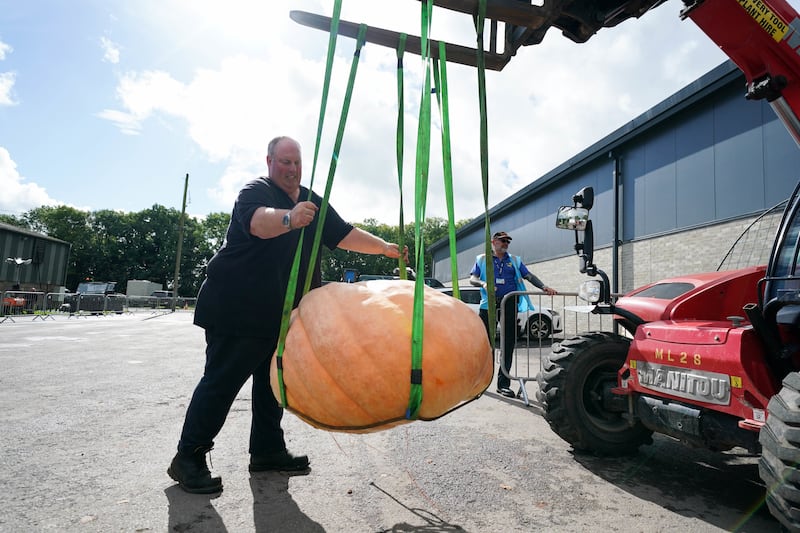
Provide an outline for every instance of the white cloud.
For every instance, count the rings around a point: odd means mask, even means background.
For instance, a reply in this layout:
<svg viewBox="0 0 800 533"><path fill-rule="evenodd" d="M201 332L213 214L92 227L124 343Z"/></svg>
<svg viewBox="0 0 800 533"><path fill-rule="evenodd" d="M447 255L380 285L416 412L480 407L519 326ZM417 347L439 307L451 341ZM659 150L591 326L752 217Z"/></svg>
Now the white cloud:
<svg viewBox="0 0 800 533"><path fill-rule="evenodd" d="M574 44L552 29L541 45L524 47L502 72L487 72L489 136L490 207L508 197L722 62L726 57L689 21L678 23L678 6L667 3L641 18L599 31L587 44ZM219 12L211 5L175 1L203 21L192 20L193 25L218 23L220 34L233 38L234 20L259 20L268 24L262 32L238 32L240 38L269 34L278 38L260 42L259 55L232 54L215 65L196 69L189 80L180 81L167 71L145 71L125 73L117 87L121 109L104 111L100 116L113 122L125 133L141 132L150 117L172 117L184 122L189 136L211 159L227 166L217 184L206 192L222 210L228 210L243 182L266 171L264 158L267 141L280 133L296 137L304 147L305 184L311 179L327 34L288 21L286 2L264 3L274 10L248 13L253 4L237 2ZM394 51L368 43L363 51L343 144L338 159L332 202L345 218L357 221L366 218L395 221L399 198L395 158L396 60ZM448 69L456 219L470 218L482 213L477 89L475 69L451 64ZM353 39L339 38L314 189L324 191L354 44ZM406 219L412 218L416 127L422 71L415 55L406 58L405 161L404 170ZM359 2L351 13L344 6L342 18L418 34L418 8L407 19L390 12L379 2ZM445 216L438 118L433 120L428 216ZM470 17L434 17L434 36L469 45ZM330 6L307 1L318 9L298 8L326 14Z"/></svg>
<svg viewBox="0 0 800 533"><path fill-rule="evenodd" d="M301 138L310 131L307 124L315 124L318 110L312 103L316 99L318 66L307 63L296 51L280 48L273 51L271 57L263 60L238 56L225 59L217 69L200 69L186 85L161 71L127 73L121 79L117 90L122 110L104 110L99 116L113 122L125 133L139 133L147 119L161 115L184 120L189 135L212 161L224 161L229 165L218 185L209 193L228 208L239 188L247 179L265 171L264 157L267 141L277 134L288 134ZM310 133L303 144L313 142Z"/></svg>
<svg viewBox="0 0 800 533"><path fill-rule="evenodd" d="M0 42L0 60L4 60L6 58L6 54L12 52L13 48L9 45L8 44L1 41Z"/></svg>
<svg viewBox="0 0 800 533"><path fill-rule="evenodd" d="M167 73L160 71L146 71L141 73L130 73L123 76L117 91L123 105L127 109L135 116L144 119L151 115L154 111L159 110L174 115L182 116L185 103L185 88L182 83L174 79Z"/></svg>
<svg viewBox="0 0 800 533"><path fill-rule="evenodd" d="M121 132L130 135L137 135L142 131L141 119L133 114L116 110L105 110L96 114L98 117L109 121L113 123L119 128Z"/></svg>
<svg viewBox="0 0 800 533"><path fill-rule="evenodd" d="M114 64L118 64L120 59L120 50L118 45L106 37L104 35L100 40L100 44L103 51L103 61Z"/></svg>
<svg viewBox="0 0 800 533"><path fill-rule="evenodd" d="M3 193L0 197L0 212L5 213L20 214L33 208L45 205L54 205L59 203L50 197L44 188L34 183L25 183L25 179L18 173L16 165L6 148L0 147L0 189Z"/></svg>
<svg viewBox="0 0 800 533"><path fill-rule="evenodd" d="M256 35L264 31L264 26L279 13L284 16L288 11L289 0L271 0L267 2L248 0L229 0L222 2L215 0L170 0L167 4L172 4L175 13L185 20L188 27L199 26L211 27L220 32L223 37L230 38L241 38Z"/></svg>
<svg viewBox="0 0 800 533"><path fill-rule="evenodd" d="M117 90L117 94L125 110L106 109L96 115L101 118L113 122L124 134L137 135L141 133L143 127L142 123L155 112L160 111L177 116L184 116L182 109L185 105L185 87L165 72L157 71L147 71L140 73L127 73L121 78Z"/></svg>
<svg viewBox="0 0 800 533"><path fill-rule="evenodd" d="M0 72L0 105L14 105L18 102L15 102L12 96L12 91L15 81L16 76L14 72Z"/></svg>
<svg viewBox="0 0 800 533"><path fill-rule="evenodd" d="M214 199L217 205L224 206L226 210L232 206L242 185L258 174L253 163L258 154L243 151L233 156L231 161L227 166L222 176L218 181L215 187L209 188L206 192L210 198Z"/></svg>
<svg viewBox="0 0 800 533"><path fill-rule="evenodd" d="M16 103L12 97L12 90L15 82L16 74L13 72L0 72L0 105L14 105ZM9 45L1 41L0 42L0 62L6 58L6 54L10 53L14 49Z"/></svg>

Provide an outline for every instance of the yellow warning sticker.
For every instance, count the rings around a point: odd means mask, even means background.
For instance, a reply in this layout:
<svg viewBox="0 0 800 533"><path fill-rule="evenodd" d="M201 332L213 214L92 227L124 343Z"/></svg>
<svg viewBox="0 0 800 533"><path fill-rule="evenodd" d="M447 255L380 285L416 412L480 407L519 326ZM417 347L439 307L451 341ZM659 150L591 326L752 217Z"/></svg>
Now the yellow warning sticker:
<svg viewBox="0 0 800 533"><path fill-rule="evenodd" d="M737 0L745 10L762 28L767 33L777 42L780 42L788 31L788 24L783 21L761 0Z"/></svg>
<svg viewBox="0 0 800 533"><path fill-rule="evenodd" d="M736 388L742 388L743 385L741 377L731 375L730 377L730 381L731 387Z"/></svg>

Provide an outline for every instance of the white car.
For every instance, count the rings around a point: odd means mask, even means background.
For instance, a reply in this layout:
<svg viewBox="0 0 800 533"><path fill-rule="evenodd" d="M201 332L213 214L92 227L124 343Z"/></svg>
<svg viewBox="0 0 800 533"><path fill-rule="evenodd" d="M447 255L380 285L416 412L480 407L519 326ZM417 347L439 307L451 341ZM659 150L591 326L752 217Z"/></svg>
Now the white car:
<svg viewBox="0 0 800 533"><path fill-rule="evenodd" d="M518 314L518 335L525 336L530 340L547 340L551 335L562 331L562 327L560 313L550 308L536 305L534 310ZM479 287L471 286L459 286L460 299L478 314L481 297ZM451 296L454 290L450 287L436 289Z"/></svg>

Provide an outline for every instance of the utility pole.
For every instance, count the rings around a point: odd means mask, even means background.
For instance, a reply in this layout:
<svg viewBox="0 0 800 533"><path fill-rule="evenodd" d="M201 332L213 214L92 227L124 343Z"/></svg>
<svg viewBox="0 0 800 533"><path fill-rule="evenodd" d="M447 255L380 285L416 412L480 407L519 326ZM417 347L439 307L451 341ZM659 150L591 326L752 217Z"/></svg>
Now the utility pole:
<svg viewBox="0 0 800 533"><path fill-rule="evenodd" d="M187 173L185 177L185 182L183 196L181 216L180 215L178 230L178 240L177 245L175 269L174 271L171 310L173 312L175 312L179 286L180 267L182 250L184 223L188 186L189 174Z"/></svg>

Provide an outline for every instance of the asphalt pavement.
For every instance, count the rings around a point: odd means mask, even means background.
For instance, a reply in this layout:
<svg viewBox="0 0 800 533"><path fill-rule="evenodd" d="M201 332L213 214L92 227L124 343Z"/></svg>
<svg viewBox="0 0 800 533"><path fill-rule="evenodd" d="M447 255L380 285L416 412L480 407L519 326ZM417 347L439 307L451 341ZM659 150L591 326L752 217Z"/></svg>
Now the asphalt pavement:
<svg viewBox="0 0 800 533"><path fill-rule="evenodd" d="M250 416L250 383L241 391L210 456L214 473L223 477L224 492L210 496L184 494L165 473L175 449L188 400L204 366L203 331L191 325L191 311L159 314L142 311L137 314L40 320L23 317L0 324L0 484L4 498L0 522L1 532L427 532L722 531L763 532L780 530L761 504L764 488L757 477L757 459L737 451L721 454L689 449L664 437L631 458L607 459L576 455L549 428L536 405L498 396L492 387L479 399L438 420L412 423L371 434L333 433L312 428L288 412L284 424L290 451L309 454L312 468L305 474L249 473L247 448ZM534 399L535 383L527 390Z"/></svg>

